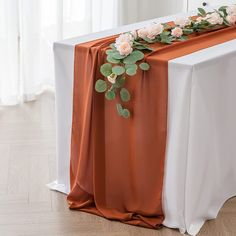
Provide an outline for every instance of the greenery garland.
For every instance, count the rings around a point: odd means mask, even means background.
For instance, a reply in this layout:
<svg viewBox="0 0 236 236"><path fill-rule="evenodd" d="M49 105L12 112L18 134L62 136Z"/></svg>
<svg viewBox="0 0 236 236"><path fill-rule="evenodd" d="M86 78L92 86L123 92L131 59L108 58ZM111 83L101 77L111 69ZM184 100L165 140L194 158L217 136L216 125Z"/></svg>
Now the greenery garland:
<svg viewBox="0 0 236 236"><path fill-rule="evenodd" d="M149 45L154 43L171 44L177 41L184 41L188 39L188 35L206 31L211 31L223 26L224 27L236 24L236 5L229 6L223 6L212 12L207 12L202 8L198 8L198 16L193 18L180 18L175 21L175 25L173 28L168 24L160 24L154 23L144 28L134 31L122 34L117 38L115 43L112 43L106 51L107 56L106 60L107 62L100 67L100 72L106 79L98 79L95 84L95 90L100 93L105 93L105 98L108 100L114 100L118 94L122 103L117 103L116 108L119 115L124 118L130 118L131 112L122 105L131 100L131 93L124 87L128 76L134 76L139 69L146 71L150 69L149 64L143 61L144 57L144 52L152 51Z"/></svg>

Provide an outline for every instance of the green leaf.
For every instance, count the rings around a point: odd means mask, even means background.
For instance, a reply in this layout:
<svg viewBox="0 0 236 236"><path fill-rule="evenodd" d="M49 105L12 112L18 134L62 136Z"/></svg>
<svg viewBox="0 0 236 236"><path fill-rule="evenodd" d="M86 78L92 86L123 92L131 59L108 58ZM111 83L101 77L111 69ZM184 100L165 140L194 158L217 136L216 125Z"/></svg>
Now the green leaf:
<svg viewBox="0 0 236 236"><path fill-rule="evenodd" d="M117 75L121 75L125 72L125 68L122 66L115 66L112 68L112 72Z"/></svg>
<svg viewBox="0 0 236 236"><path fill-rule="evenodd" d="M205 16L206 15L206 11L202 8L198 8L198 10L201 15L201 16Z"/></svg>
<svg viewBox="0 0 236 236"><path fill-rule="evenodd" d="M150 69L150 65L147 63L143 63L145 62L142 63L139 65L140 69L141 69L145 71L149 70Z"/></svg>
<svg viewBox="0 0 236 236"><path fill-rule="evenodd" d="M117 51L113 52L112 54L110 54L113 58L121 60L119 59L123 59L127 56L123 55L119 55L121 54Z"/></svg>
<svg viewBox="0 0 236 236"><path fill-rule="evenodd" d="M153 49L145 45L136 45L133 47L139 50L144 50L153 51Z"/></svg>
<svg viewBox="0 0 236 236"><path fill-rule="evenodd" d="M115 43L113 43L109 45L110 47L111 48L115 50L116 50Z"/></svg>
<svg viewBox="0 0 236 236"><path fill-rule="evenodd" d="M156 39L154 39L152 40L146 37L143 39L148 43L155 43L156 41Z"/></svg>
<svg viewBox="0 0 236 236"><path fill-rule="evenodd" d="M135 45L134 47L139 50L143 50L148 49L143 45Z"/></svg>
<svg viewBox="0 0 236 236"><path fill-rule="evenodd" d="M136 74L137 72L138 71L133 68L130 68L126 70L126 74L130 76L132 76Z"/></svg>
<svg viewBox="0 0 236 236"><path fill-rule="evenodd" d="M127 109L123 109L122 116L127 119L128 118L130 118L130 111Z"/></svg>
<svg viewBox="0 0 236 236"><path fill-rule="evenodd" d="M161 33L160 38L162 43L171 44L171 43L173 40L173 36L162 34Z"/></svg>
<svg viewBox="0 0 236 236"><path fill-rule="evenodd" d="M217 10L222 11L226 10L227 6L222 6Z"/></svg>
<svg viewBox="0 0 236 236"><path fill-rule="evenodd" d="M144 57L144 53L138 50L133 51L130 55L131 55L135 58L136 58L137 61L142 60Z"/></svg>
<svg viewBox="0 0 236 236"><path fill-rule="evenodd" d="M161 38L163 36L169 36L170 35L170 31L165 31L160 34Z"/></svg>
<svg viewBox="0 0 236 236"><path fill-rule="evenodd" d="M119 64L120 62L120 60L113 58L112 55L108 55L107 57L107 61L114 64Z"/></svg>
<svg viewBox="0 0 236 236"><path fill-rule="evenodd" d="M112 90L108 90L105 94L106 99L109 100L113 100L114 99L116 95L114 91Z"/></svg>
<svg viewBox="0 0 236 236"><path fill-rule="evenodd" d="M132 68L136 70L138 69L138 66L135 64L126 64L125 67L127 69Z"/></svg>
<svg viewBox="0 0 236 236"><path fill-rule="evenodd" d="M108 76L112 73L112 65L110 63L107 63L103 64L100 68L100 72L101 72L103 76L107 77Z"/></svg>
<svg viewBox="0 0 236 236"><path fill-rule="evenodd" d="M109 55L117 51L117 50L112 49L108 49L107 51L106 49L106 54Z"/></svg>
<svg viewBox="0 0 236 236"><path fill-rule="evenodd" d="M123 116L123 109L121 104L119 103L116 104L117 111L120 116Z"/></svg>
<svg viewBox="0 0 236 236"><path fill-rule="evenodd" d="M129 74L127 75L132 76L136 74L138 66L135 64L126 64L125 66L126 70L126 74Z"/></svg>
<svg viewBox="0 0 236 236"><path fill-rule="evenodd" d="M131 96L130 95L129 91L127 89L123 88L120 90L120 96L122 101L124 102L128 102L129 101Z"/></svg>
<svg viewBox="0 0 236 236"><path fill-rule="evenodd" d="M105 92L107 89L107 85L106 81L100 79L96 81L95 86L95 90L100 93Z"/></svg>
<svg viewBox="0 0 236 236"><path fill-rule="evenodd" d="M188 35L193 33L193 29L191 29L185 28L184 30L183 28L183 33Z"/></svg>
<svg viewBox="0 0 236 236"><path fill-rule="evenodd" d="M125 82L125 77L119 77L116 79L116 83L113 85L117 88L119 88L124 86Z"/></svg>
<svg viewBox="0 0 236 236"><path fill-rule="evenodd" d="M119 115L120 116L121 116L127 119L128 118L130 117L130 111L127 109L123 109L122 105L119 103L116 104L117 111Z"/></svg>
<svg viewBox="0 0 236 236"><path fill-rule="evenodd" d="M187 36L183 36L179 38L178 37L178 41L185 41L189 38Z"/></svg>
<svg viewBox="0 0 236 236"><path fill-rule="evenodd" d="M125 64L133 64L140 60L142 60L144 57L144 53L138 50L134 50L136 51L133 51L130 55L126 57L123 61Z"/></svg>

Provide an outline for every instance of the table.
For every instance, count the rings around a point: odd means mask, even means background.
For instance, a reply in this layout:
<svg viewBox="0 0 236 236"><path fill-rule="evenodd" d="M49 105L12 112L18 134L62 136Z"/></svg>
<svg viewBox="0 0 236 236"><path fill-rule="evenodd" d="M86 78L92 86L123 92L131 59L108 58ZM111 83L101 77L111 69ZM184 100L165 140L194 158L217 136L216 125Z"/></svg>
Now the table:
<svg viewBox="0 0 236 236"><path fill-rule="evenodd" d="M236 149L234 143L236 139L236 109L233 102L236 98L234 90L236 83L234 71L236 59L236 39L228 42L181 57L170 61L168 67L169 73L168 132L163 199L165 218L164 225L173 228L179 228L181 232L187 232L192 235L196 235L206 220L215 218L219 210L225 201L236 194ZM149 22L141 22L116 29L97 33L56 43L54 45L56 81L56 104L57 126L57 146L58 176L57 181L48 185L53 189L67 194L70 188L69 175L70 138L72 115L73 75L74 47L76 44L116 34L145 26ZM169 22L180 15L150 20L157 22Z"/></svg>

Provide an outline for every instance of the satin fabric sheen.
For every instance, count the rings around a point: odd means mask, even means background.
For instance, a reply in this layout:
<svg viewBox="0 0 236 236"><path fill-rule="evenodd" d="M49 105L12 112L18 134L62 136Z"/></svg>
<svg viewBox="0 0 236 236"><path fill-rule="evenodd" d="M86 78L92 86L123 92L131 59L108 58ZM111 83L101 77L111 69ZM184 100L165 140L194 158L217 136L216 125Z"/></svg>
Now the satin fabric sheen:
<svg viewBox="0 0 236 236"><path fill-rule="evenodd" d="M130 119L125 119L118 116L115 105L120 100L107 101L102 94L97 93L94 89L94 85L97 79L103 78L99 71L100 67L105 61L106 56L105 51L110 43L114 42L116 36L100 39L90 42L76 45L75 50L72 135L71 146L71 165L70 169L71 189L67 199L70 209L75 209L99 215L112 220L118 220L129 224L152 228L157 228L162 224L164 217L162 206L162 193L164 170L167 127L168 69L168 61L236 38L236 27L231 27L199 35L193 35L188 41L175 43L171 45L152 44L154 51L146 54L145 59L152 68L146 72L139 71L135 77L127 78L126 87L131 93L131 101L123 104L131 111L132 115Z"/></svg>

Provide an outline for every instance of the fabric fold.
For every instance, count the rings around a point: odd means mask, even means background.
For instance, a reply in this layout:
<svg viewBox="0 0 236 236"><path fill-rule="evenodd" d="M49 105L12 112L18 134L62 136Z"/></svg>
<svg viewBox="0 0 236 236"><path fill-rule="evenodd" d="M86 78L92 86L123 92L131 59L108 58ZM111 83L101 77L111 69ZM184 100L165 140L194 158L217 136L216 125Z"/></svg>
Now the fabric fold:
<svg viewBox="0 0 236 236"><path fill-rule="evenodd" d="M162 208L162 192L164 172L167 126L168 80L168 61L172 59L192 53L196 51L222 43L236 38L236 27L231 27L200 35L193 35L187 42L178 42L171 45L164 45L156 44L150 45L155 51L146 55L145 59L152 68L146 72L139 71L136 76L127 79L126 86L133 96L126 106L132 111L132 118L124 119L118 116L115 106L116 101L106 101L103 94L97 93L94 89L94 85L97 79L102 78L99 70L101 65L105 62L105 49L115 40L115 36L76 45L75 50L74 78L73 113L71 149L71 191L68 196L69 209L77 209L102 216L114 220L119 220L125 223L151 228L159 228L164 219L164 214Z"/></svg>

